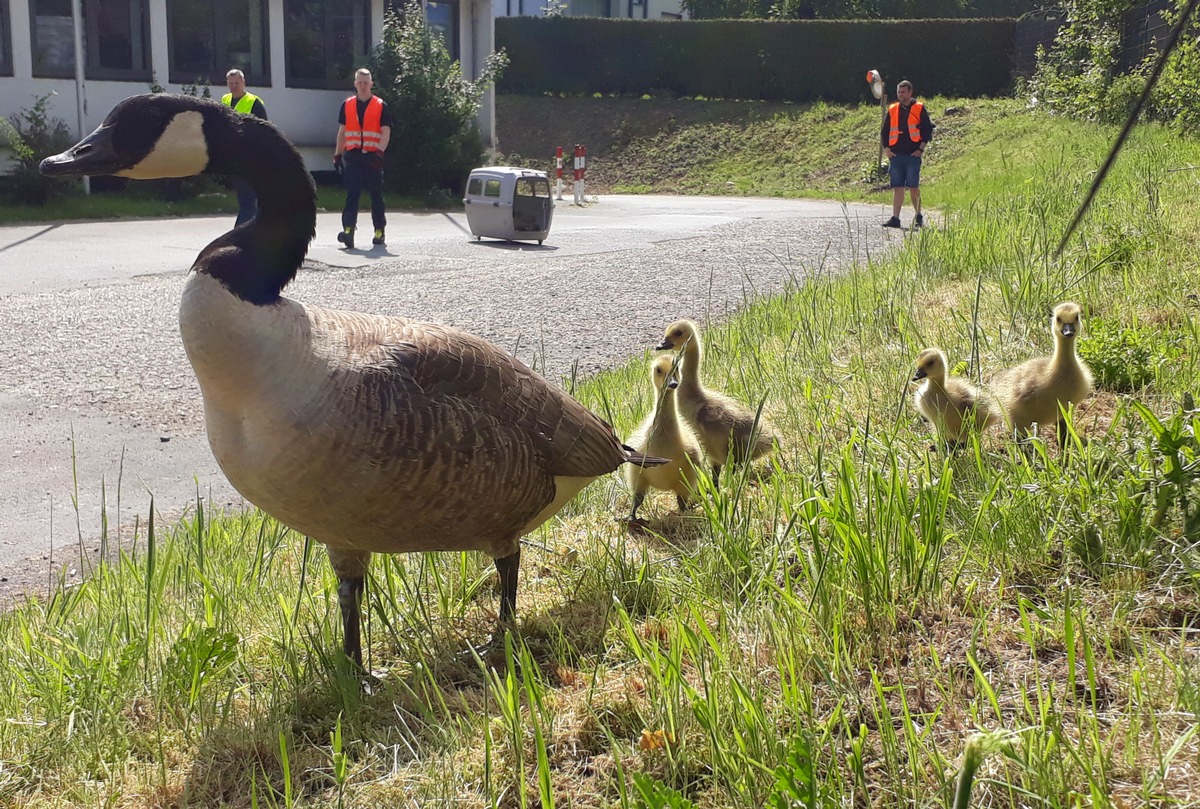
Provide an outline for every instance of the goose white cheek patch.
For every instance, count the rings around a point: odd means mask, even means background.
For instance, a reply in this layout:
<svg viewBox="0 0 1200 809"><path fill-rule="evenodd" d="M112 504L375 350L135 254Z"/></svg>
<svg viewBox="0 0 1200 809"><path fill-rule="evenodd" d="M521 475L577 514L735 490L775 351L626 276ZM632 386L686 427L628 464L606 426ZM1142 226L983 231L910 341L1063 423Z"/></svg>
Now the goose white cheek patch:
<svg viewBox="0 0 1200 809"><path fill-rule="evenodd" d="M209 160L206 142L203 131L203 115L196 111L186 111L175 116L166 127L150 153L137 164L115 174L119 176L136 179L151 179L185 177L197 175L203 171Z"/></svg>

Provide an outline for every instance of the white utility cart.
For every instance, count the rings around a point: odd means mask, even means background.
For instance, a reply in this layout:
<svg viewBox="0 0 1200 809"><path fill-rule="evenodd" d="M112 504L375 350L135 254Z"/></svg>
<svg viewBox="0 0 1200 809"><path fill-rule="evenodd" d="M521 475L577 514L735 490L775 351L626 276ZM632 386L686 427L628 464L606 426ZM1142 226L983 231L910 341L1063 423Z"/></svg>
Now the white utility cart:
<svg viewBox="0 0 1200 809"><path fill-rule="evenodd" d="M463 202L470 230L477 240L486 237L513 241L522 240L536 240L540 246L550 231L554 207L549 180L545 172L529 169L500 166L477 168L470 173Z"/></svg>

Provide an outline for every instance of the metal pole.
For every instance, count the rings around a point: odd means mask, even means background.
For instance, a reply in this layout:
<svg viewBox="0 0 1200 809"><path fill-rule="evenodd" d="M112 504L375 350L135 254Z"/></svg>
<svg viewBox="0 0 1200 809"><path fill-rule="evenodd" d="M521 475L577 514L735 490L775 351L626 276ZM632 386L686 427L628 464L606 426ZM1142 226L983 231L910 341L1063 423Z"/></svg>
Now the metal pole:
<svg viewBox="0 0 1200 809"><path fill-rule="evenodd" d="M881 106L881 114L886 117L887 113L887 98L886 85L884 85L884 89L880 96ZM883 166L883 154L884 148L882 138L880 141L879 153L876 166Z"/></svg>
<svg viewBox="0 0 1200 809"><path fill-rule="evenodd" d="M82 26L81 0L72 0L72 8L75 72L75 82L77 109L77 117L79 137L82 141L86 134L84 127L86 108L84 78L84 70L85 60L82 45L83 41ZM82 181L85 194L90 194L90 178L84 174Z"/></svg>

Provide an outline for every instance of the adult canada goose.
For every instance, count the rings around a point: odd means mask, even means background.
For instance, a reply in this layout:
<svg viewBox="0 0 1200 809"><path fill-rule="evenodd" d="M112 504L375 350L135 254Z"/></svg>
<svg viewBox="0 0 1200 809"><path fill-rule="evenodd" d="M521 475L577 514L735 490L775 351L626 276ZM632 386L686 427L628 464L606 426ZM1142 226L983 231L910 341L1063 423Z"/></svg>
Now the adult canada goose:
<svg viewBox="0 0 1200 809"><path fill-rule="evenodd" d="M476 336L438 324L308 306L280 295L300 266L315 228L315 188L296 149L270 124L207 100L184 96L142 95L120 102L96 131L68 151L42 161L44 175L105 174L144 179L212 173L244 177L255 189L260 204L257 218L219 237L199 253L185 286L180 307L180 335L202 390L209 443L224 474L248 500L294 530L326 544L337 575L346 654L361 667L360 612L365 575L371 553L478 550L492 556L501 577L500 620L507 625L515 614L521 536L545 522L591 481L627 462L655 464L622 444L609 425L505 352Z"/></svg>
<svg viewBox="0 0 1200 809"><path fill-rule="evenodd" d="M701 383L702 349L698 325L689 320L677 320L666 328L663 341L656 346L656 350L673 350L682 352L683 358L680 382L677 390L678 410L688 424L694 429L711 465L714 487L719 484L720 471L725 464L749 462L766 454L778 443L778 436L764 418L757 419L754 411L727 395L707 388Z"/></svg>
<svg viewBox="0 0 1200 809"><path fill-rule="evenodd" d="M650 488L675 492L680 510L685 509L691 495L696 489L697 471L702 461L701 449L692 430L681 422L677 412L675 390L678 386L674 357L663 354L652 361L650 375L656 396L655 407L629 439L630 446L646 455L670 459L668 464L656 467L644 467L634 464L625 465L624 472L627 483L634 496L629 522L637 524L637 512Z"/></svg>
<svg viewBox="0 0 1200 809"><path fill-rule="evenodd" d="M1055 307L1049 326L1056 345L1052 357L1038 357L998 374L991 384L1011 429L1022 436L1028 435L1034 423L1045 426L1056 422L1060 445L1065 447L1067 432L1060 408L1081 402L1091 394L1093 387L1091 372L1075 353L1075 340L1081 321L1081 308L1073 302L1064 302Z"/></svg>
<svg viewBox="0 0 1200 809"><path fill-rule="evenodd" d="M947 358L939 348L927 348L918 355L913 381L924 381L914 392L913 401L916 409L933 425L941 440L952 449L965 441L971 430L983 430L997 422L1000 418L993 411L989 400L981 395L976 388L960 377L947 377Z"/></svg>

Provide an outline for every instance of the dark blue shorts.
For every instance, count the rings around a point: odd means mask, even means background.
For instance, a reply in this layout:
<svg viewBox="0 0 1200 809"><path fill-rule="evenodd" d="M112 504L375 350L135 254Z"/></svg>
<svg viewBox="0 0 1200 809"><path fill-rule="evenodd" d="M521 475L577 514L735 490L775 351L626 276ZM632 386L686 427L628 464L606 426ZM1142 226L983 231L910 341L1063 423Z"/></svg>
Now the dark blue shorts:
<svg viewBox="0 0 1200 809"><path fill-rule="evenodd" d="M890 159L889 170L891 188L919 188L919 177L922 158L909 155L897 154Z"/></svg>

